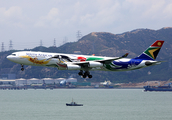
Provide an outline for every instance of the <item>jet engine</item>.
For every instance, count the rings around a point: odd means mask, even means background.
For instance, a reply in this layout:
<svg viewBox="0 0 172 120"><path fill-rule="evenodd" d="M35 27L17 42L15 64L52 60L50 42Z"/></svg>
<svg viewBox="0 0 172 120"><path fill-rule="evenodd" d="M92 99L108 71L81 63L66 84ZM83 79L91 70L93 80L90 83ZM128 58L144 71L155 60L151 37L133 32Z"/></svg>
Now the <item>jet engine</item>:
<svg viewBox="0 0 172 120"><path fill-rule="evenodd" d="M103 67L103 63L98 62L90 61L88 67Z"/></svg>
<svg viewBox="0 0 172 120"><path fill-rule="evenodd" d="M67 69L70 70L80 70L81 68L81 66L77 65L67 65Z"/></svg>

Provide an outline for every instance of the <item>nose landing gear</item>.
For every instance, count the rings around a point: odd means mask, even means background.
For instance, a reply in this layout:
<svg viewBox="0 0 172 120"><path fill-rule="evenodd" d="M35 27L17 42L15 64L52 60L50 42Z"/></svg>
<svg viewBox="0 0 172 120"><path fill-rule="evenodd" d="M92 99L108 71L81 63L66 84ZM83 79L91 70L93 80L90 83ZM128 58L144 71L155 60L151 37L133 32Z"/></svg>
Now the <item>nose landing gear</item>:
<svg viewBox="0 0 172 120"><path fill-rule="evenodd" d="M21 71L24 71L24 66L25 65L21 64Z"/></svg>

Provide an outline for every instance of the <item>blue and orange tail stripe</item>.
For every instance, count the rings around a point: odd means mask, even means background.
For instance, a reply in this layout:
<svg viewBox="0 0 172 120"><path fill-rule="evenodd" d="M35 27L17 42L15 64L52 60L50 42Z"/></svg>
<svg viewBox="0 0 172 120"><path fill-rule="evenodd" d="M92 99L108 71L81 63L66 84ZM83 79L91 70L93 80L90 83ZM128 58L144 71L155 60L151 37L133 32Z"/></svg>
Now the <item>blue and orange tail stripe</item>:
<svg viewBox="0 0 172 120"><path fill-rule="evenodd" d="M159 40L158 40L155 42L147 49L139 56L134 59L136 59L151 60L155 60L164 42L165 41Z"/></svg>

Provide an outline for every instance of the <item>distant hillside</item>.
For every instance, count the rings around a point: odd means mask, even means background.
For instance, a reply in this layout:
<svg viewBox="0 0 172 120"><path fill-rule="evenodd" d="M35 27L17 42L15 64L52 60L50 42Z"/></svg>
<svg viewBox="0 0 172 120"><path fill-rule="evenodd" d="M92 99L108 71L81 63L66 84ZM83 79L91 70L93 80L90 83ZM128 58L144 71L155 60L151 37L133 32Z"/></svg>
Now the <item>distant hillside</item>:
<svg viewBox="0 0 172 120"><path fill-rule="evenodd" d="M91 72L94 78L86 80L91 81L99 81L110 80L114 82L137 82L151 80L167 80L171 78L172 68L171 62L172 52L172 27L167 27L159 30L142 29L138 29L120 34L115 34L104 32L93 32L87 35L82 37L79 41L67 43L59 47L48 47L50 48L42 47L37 47L31 50L34 51L55 52L64 53L72 53L75 51L80 51L84 54L93 54L105 56L121 56L126 53L129 53L129 58L136 57L140 54L154 42L157 40L166 40L156 60L167 61L160 65L132 71L124 72L109 72L97 71ZM68 77L72 74L78 78L79 80L83 81L83 78L81 78L77 75L78 71L60 71L55 68L43 67L25 66L25 71L23 72L20 71L20 66L7 60L6 57L7 55L12 53L14 51L9 51L5 52L0 52L0 74L15 73L19 79L20 77L29 78L36 77L34 78L53 77L53 78L60 77Z"/></svg>

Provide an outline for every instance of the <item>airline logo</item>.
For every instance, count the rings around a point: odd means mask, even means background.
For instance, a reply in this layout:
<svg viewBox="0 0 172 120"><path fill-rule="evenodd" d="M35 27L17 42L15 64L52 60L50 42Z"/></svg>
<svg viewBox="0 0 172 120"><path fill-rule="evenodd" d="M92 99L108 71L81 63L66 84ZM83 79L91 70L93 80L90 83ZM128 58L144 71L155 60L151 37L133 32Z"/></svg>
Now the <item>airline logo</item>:
<svg viewBox="0 0 172 120"><path fill-rule="evenodd" d="M157 56L164 42L165 41L158 40L150 46L145 52L145 54L146 54L153 59L156 59Z"/></svg>
<svg viewBox="0 0 172 120"><path fill-rule="evenodd" d="M25 56L20 56L21 58L25 58L29 61L35 64L40 64L41 65L48 64L50 60L42 59L44 60L38 60L38 58L37 57L33 58L27 55Z"/></svg>
<svg viewBox="0 0 172 120"><path fill-rule="evenodd" d="M164 42L165 41L157 40L156 42L151 45L151 47L162 47L162 46Z"/></svg>
<svg viewBox="0 0 172 120"><path fill-rule="evenodd" d="M86 61L86 58L81 56L80 56L76 58L78 59L77 60L81 62Z"/></svg>

